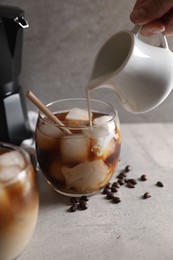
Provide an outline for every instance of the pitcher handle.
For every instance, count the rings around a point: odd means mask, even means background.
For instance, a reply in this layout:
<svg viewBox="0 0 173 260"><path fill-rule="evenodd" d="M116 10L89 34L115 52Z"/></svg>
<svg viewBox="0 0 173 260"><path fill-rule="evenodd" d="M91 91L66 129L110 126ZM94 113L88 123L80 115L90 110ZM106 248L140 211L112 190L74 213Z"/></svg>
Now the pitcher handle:
<svg viewBox="0 0 173 260"><path fill-rule="evenodd" d="M160 43L160 47L167 49L169 49L168 43L166 38L164 34L162 33L160 33L159 36ZM138 37L139 34L141 30L142 26L140 25L135 25L132 30L132 34L133 33Z"/></svg>

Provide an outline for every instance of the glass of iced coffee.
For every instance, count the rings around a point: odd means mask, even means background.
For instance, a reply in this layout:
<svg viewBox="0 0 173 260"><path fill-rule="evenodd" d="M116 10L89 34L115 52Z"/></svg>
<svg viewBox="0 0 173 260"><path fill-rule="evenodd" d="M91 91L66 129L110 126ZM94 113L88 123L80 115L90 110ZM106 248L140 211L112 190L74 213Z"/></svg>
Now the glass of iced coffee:
<svg viewBox="0 0 173 260"><path fill-rule="evenodd" d="M75 98L56 101L47 105L47 108L62 122L63 126L59 126L52 122L40 111L39 114L36 129L35 139L36 141L36 151L39 164L42 172L46 178L47 182L57 191L62 194L70 196L74 196L91 195L97 192L106 185L114 174L119 158L121 143L120 125L117 112L113 106L101 101L90 99L90 105L91 109L89 113L86 98Z"/></svg>
<svg viewBox="0 0 173 260"><path fill-rule="evenodd" d="M0 143L0 259L5 260L9 260L16 259L22 252L25 248L29 242L32 236L37 220L39 203L38 198L38 193L35 175L34 170L30 161L29 155L22 149L17 146L5 143Z"/></svg>

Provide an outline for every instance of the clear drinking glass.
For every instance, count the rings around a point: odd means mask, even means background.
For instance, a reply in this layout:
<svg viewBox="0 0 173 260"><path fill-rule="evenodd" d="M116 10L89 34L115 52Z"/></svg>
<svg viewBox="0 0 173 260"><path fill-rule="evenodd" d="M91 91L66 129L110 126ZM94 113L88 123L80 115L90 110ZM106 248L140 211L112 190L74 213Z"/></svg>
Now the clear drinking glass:
<svg viewBox="0 0 173 260"><path fill-rule="evenodd" d="M117 112L113 106L101 101L91 99L92 121L92 126L89 122L87 103L86 99L78 98L55 101L47 105L48 109L53 112L64 125L61 127L53 123L40 112L38 118L35 136L37 157L42 172L46 178L47 182L57 191L62 194L70 196L74 196L91 195L97 192L107 184L113 175L117 165L120 153L121 141L120 125Z"/></svg>
<svg viewBox="0 0 173 260"><path fill-rule="evenodd" d="M38 197L38 193L34 169L33 168L28 154L24 150L17 146L1 142L0 145L0 259L5 260L9 260L16 259L22 252L25 248L29 242L31 238L36 224L38 213L39 202Z"/></svg>

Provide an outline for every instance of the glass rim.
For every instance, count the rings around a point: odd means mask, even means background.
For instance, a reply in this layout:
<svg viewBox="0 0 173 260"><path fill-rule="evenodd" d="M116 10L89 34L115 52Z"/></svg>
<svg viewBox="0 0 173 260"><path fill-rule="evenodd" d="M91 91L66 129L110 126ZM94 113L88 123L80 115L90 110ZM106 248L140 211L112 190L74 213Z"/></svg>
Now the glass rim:
<svg viewBox="0 0 173 260"><path fill-rule="evenodd" d="M78 130L87 129L92 127L93 128L103 127L106 125L111 123L111 122L119 120L118 113L118 112L115 107L111 104L107 102L95 99L90 99L91 102L93 102L101 104L108 106L112 108L112 112L115 114L110 116L112 116L112 118L103 123L95 125L89 126L91 125L83 126L71 126L63 125L65 126L60 126L51 121L47 121L46 118L47 118L39 109L39 118L47 124L55 125L60 129ZM61 99L53 101L47 104L46 105L47 109L48 108L53 105L57 103L63 102L78 101L87 101L87 99L85 98L68 98L64 99ZM68 109L67 111L69 111ZM58 112L57 110L56 112ZM99 110L98 111L99 113Z"/></svg>
<svg viewBox="0 0 173 260"><path fill-rule="evenodd" d="M27 173L29 170L31 161L30 160L29 154L22 148L14 144L13 144L6 142L1 142L0 140L0 149L3 148L9 149L9 151L18 151L23 156L26 163L25 167L13 176L12 177L7 179L7 180L0 181L0 189L13 183L18 177L18 176L22 176L22 175ZM21 178L22 180L22 177Z"/></svg>

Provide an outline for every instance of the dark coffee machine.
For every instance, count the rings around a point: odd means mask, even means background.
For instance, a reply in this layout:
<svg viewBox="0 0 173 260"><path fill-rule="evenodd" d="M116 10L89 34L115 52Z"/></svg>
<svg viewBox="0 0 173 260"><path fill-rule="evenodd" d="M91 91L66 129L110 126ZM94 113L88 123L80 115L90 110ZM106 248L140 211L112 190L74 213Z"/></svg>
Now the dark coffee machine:
<svg viewBox="0 0 173 260"><path fill-rule="evenodd" d="M0 5L0 141L10 142L18 145L25 139L31 137L31 131L29 125L26 108L25 101L23 94L22 89L19 83L19 77L21 70L22 51L23 37L23 29L28 27L28 23L24 18L24 11L17 7L7 6Z"/></svg>

